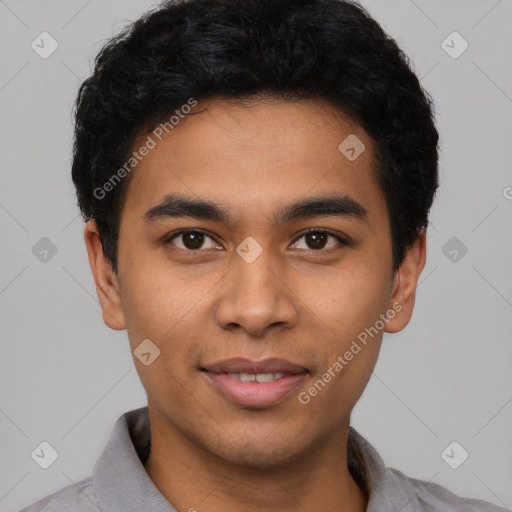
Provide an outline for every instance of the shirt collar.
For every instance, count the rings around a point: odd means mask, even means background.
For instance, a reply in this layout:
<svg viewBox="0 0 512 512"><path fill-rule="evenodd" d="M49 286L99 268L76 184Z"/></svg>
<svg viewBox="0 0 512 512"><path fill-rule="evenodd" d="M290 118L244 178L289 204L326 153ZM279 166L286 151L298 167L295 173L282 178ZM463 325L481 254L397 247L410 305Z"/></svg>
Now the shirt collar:
<svg viewBox="0 0 512 512"><path fill-rule="evenodd" d="M399 472L392 472L387 468L379 454L371 444L352 427L349 427L348 440L347 444L348 464L351 474L367 489L369 497L367 512L392 512L404 509L416 496L417 490L412 486L407 485L398 477Z"/></svg>
<svg viewBox="0 0 512 512"><path fill-rule="evenodd" d="M143 465L149 455L151 439L148 406L124 413L115 423L109 441L94 466L93 471L93 487L103 512L139 512L143 510L150 510L154 512L177 512L161 493L147 474Z"/></svg>
<svg viewBox="0 0 512 512"><path fill-rule="evenodd" d="M93 486L103 512L107 512L151 510L153 512L177 512L161 493L147 474L143 465L149 455L151 440L149 412L147 406L124 413L114 425L109 441L94 466L93 473ZM414 498L414 494L398 484L396 476L388 470L377 452L354 428L350 426L347 447L349 471L368 490L369 498L367 512L390 512L404 506Z"/></svg>

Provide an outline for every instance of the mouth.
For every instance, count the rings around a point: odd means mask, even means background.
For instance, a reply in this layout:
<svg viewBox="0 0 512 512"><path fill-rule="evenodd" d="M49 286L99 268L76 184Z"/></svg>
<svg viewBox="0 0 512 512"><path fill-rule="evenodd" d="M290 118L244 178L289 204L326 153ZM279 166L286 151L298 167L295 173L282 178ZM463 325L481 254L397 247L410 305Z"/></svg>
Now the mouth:
<svg viewBox="0 0 512 512"><path fill-rule="evenodd" d="M238 406L245 408L256 409L266 408L276 405L292 394L301 384L310 371L303 367L282 359L272 359L256 362L241 358L222 361L214 364L199 368L214 388L218 392L226 399Z"/></svg>

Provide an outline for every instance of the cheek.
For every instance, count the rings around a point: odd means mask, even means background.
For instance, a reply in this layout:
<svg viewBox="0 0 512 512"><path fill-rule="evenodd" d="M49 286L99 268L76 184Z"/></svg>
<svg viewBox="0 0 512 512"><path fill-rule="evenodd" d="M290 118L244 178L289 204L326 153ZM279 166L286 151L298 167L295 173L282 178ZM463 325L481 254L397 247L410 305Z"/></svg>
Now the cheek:
<svg viewBox="0 0 512 512"><path fill-rule="evenodd" d="M339 344L338 340L345 340L354 338L364 329L371 326L387 308L389 299L389 282L380 269L363 263L350 265L346 265L329 271L321 276L308 275L300 280L298 288L302 290L298 295L319 322L330 328L334 343Z"/></svg>
<svg viewBox="0 0 512 512"><path fill-rule="evenodd" d="M154 399L164 389L186 389L186 382L197 363L201 347L200 341L208 335L212 325L210 321L212 305L208 294L219 279L211 275L206 275L199 279L183 272L174 272L152 265L135 264L123 267L124 275L130 278L123 281L123 304L129 341L136 368L143 386ZM137 359L137 348L147 338L158 348L158 356L148 367ZM186 398L178 392L175 401L180 407L185 405L179 401Z"/></svg>
<svg viewBox="0 0 512 512"><path fill-rule="evenodd" d="M379 318L381 314L386 313L389 303L389 291L390 283L380 266L363 263L359 265L353 264L347 272L342 270L325 283L322 295L324 300L319 305L318 313L331 330L329 343L323 343L326 366L316 378L323 381L327 380L326 391L318 402L328 409L351 410L361 395L371 375L377 360L382 340L382 331Z"/></svg>
<svg viewBox="0 0 512 512"><path fill-rule="evenodd" d="M195 307L212 286L211 279L195 279L189 276L185 277L183 272L170 272L168 268L163 268L152 263L144 262L123 266L125 279L123 279L122 300L128 331L136 337L152 337L163 342L171 336L173 332L182 328L184 319L190 322L196 314Z"/></svg>

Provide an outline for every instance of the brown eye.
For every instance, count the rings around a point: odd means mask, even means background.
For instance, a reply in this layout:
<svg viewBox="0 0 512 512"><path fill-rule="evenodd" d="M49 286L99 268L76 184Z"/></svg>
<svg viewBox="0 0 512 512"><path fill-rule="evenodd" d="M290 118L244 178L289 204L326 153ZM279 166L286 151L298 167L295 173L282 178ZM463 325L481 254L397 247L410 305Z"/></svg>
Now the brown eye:
<svg viewBox="0 0 512 512"><path fill-rule="evenodd" d="M175 234L165 243L171 243L181 249L192 251L196 251L204 247L205 242L209 240L212 244L211 246L205 248L213 248L217 245L215 241L210 237L204 233L200 231L191 230L187 230ZM177 242L175 243L175 239Z"/></svg>
<svg viewBox="0 0 512 512"><path fill-rule="evenodd" d="M345 244L344 240L340 237L324 230L312 229L305 233L294 243L292 247L297 249L317 250L328 249L334 247L338 244L344 245ZM299 241L304 239L306 247L299 247ZM330 245L326 245L329 243L329 239L333 240Z"/></svg>
<svg viewBox="0 0 512 512"><path fill-rule="evenodd" d="M320 249L324 248L327 242L329 235L322 232L314 233L305 235L305 240L308 246L313 249Z"/></svg>

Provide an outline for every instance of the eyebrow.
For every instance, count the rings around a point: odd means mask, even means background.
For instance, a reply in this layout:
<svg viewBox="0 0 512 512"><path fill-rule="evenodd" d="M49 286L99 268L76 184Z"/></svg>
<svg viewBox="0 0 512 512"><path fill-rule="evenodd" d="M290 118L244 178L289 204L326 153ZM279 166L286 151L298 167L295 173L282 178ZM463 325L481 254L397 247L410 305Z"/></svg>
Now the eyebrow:
<svg viewBox="0 0 512 512"><path fill-rule="evenodd" d="M296 201L279 209L273 219L276 226L295 220L326 216L336 216L366 221L368 216L366 209L358 202L346 195L324 195ZM192 199L175 194L170 194L165 196L161 202L142 215L144 223L151 224L170 218L187 217L204 220L212 220L230 224L232 217L226 208L218 204L202 199Z"/></svg>

